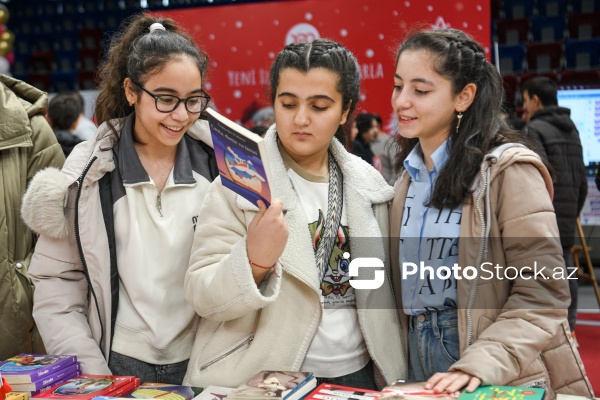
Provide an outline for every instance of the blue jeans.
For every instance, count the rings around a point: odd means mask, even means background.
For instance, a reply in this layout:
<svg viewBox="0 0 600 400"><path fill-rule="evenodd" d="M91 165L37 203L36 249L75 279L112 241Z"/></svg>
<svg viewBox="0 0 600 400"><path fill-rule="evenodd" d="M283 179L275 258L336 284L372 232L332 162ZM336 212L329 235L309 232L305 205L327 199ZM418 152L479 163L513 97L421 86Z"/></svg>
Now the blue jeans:
<svg viewBox="0 0 600 400"><path fill-rule="evenodd" d="M373 361L372 360L364 367L358 371L344 376L333 378L317 378L317 385L324 383L328 383L336 385L347 386L357 388L373 390L378 390L375 382Z"/></svg>
<svg viewBox="0 0 600 400"><path fill-rule="evenodd" d="M142 384L146 382L166 383L174 385L181 385L186 372L189 360L171 364L161 365L151 364L111 351L109 359L109 368L113 375L118 375L135 376L141 379Z"/></svg>
<svg viewBox="0 0 600 400"><path fill-rule="evenodd" d="M438 311L429 311L416 316L409 316L409 381L425 381L437 372L447 372L450 366L459 359L459 344L457 320L457 313L455 309Z"/></svg>

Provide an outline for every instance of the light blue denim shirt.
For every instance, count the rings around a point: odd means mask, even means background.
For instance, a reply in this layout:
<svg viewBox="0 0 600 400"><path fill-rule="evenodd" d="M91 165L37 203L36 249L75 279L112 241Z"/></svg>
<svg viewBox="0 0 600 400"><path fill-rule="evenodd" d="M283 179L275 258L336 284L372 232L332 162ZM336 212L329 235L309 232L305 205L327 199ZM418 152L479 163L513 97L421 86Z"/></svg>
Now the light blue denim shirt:
<svg viewBox="0 0 600 400"><path fill-rule="evenodd" d="M429 310L436 309L441 310L455 307L457 295L456 282L453 275L446 277L454 264L458 262L458 245L462 212L462 205L454 209L441 209L431 208L425 205L431 196L438 175L448 160L448 141L444 141L432 155L434 166L431 172L427 172L420 145L415 146L404 162L404 166L412 179L404 207L403 220L401 221L399 255L402 283L402 297L404 312L409 315L417 315ZM415 268L407 265L405 269L407 273L403 273L403 263L414 263L418 267L414 274L409 274ZM423 265L431 267L435 273L425 271L423 280L420 276Z"/></svg>

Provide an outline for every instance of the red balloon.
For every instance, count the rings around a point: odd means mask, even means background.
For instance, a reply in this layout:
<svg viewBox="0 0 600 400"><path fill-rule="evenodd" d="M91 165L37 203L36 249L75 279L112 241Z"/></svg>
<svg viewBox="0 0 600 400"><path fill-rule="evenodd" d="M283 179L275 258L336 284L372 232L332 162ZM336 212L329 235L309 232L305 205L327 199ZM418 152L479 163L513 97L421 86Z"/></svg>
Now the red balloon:
<svg viewBox="0 0 600 400"><path fill-rule="evenodd" d="M15 60L15 56L14 52L10 52L6 57L7 61L12 65L13 64Z"/></svg>

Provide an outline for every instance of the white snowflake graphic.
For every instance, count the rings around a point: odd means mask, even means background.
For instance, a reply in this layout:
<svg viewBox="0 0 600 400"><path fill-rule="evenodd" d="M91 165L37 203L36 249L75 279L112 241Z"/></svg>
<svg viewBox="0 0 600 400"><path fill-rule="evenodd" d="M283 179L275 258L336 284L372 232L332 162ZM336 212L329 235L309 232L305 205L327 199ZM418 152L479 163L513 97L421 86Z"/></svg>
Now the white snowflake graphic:
<svg viewBox="0 0 600 400"><path fill-rule="evenodd" d="M432 25L432 29L436 30L445 29L450 27L450 24L447 24L444 20L442 16L438 16L435 23L433 24Z"/></svg>

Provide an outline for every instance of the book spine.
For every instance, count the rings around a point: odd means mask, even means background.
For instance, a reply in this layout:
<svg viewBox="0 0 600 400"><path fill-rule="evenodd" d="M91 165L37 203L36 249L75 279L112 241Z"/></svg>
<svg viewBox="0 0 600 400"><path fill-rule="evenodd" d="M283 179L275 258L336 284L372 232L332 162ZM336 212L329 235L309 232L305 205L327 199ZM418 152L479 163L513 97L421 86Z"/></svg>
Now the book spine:
<svg viewBox="0 0 600 400"><path fill-rule="evenodd" d="M12 384L13 391L24 392L28 392L37 391L41 389L55 384L64 381L65 377L80 373L79 363L76 363L63 369L59 370L54 373L39 380L30 383L16 384Z"/></svg>
<svg viewBox="0 0 600 400"><path fill-rule="evenodd" d="M70 377L74 374L77 375L80 373L80 368L79 363L75 363L54 373L39 380L32 382L35 386L34 390L38 390L45 387L64 381L67 376Z"/></svg>
<svg viewBox="0 0 600 400"><path fill-rule="evenodd" d="M76 363L76 356L66 356L55 363L50 365L45 368L38 370L33 371L30 375L32 382L37 381L41 379L55 371L66 368L71 365Z"/></svg>
<svg viewBox="0 0 600 400"><path fill-rule="evenodd" d="M134 381L120 387L111 392L108 393L107 396L116 397L121 397L133 391L139 387L140 383L140 379L135 379Z"/></svg>
<svg viewBox="0 0 600 400"><path fill-rule="evenodd" d="M62 380L58 380L46 386L40 388L40 389L33 391L30 392L30 397L32 397L41 393L53 387L58 384L66 381L79 375L79 371L72 373L63 377Z"/></svg>

